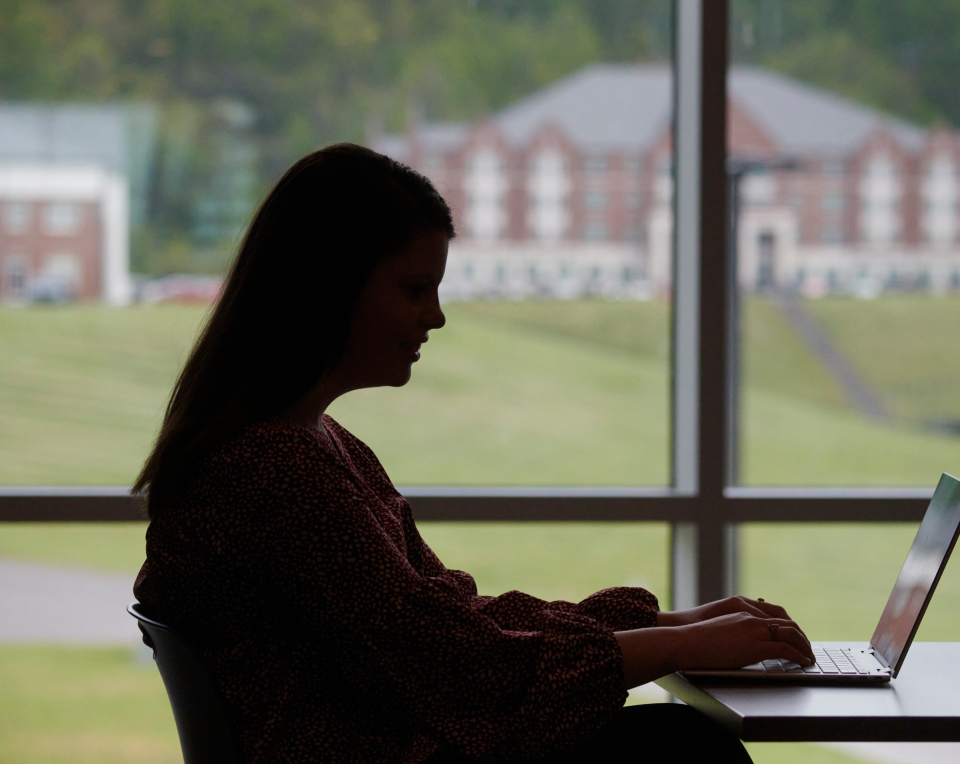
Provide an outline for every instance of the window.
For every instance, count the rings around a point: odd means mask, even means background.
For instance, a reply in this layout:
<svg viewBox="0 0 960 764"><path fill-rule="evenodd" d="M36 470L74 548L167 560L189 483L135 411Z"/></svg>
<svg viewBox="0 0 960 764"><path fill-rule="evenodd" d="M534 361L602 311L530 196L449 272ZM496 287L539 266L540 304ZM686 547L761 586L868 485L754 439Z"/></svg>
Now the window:
<svg viewBox="0 0 960 764"><path fill-rule="evenodd" d="M821 228L820 237L821 242L828 244L838 244L843 243L845 238L843 228L836 225L827 225Z"/></svg>
<svg viewBox="0 0 960 764"><path fill-rule="evenodd" d="M501 157L491 149L480 149L470 155L467 162L467 170L464 177L464 189L467 196L466 223L468 236L483 240L496 240L502 235L506 222L506 213L503 206L505 192L507 187Z"/></svg>
<svg viewBox="0 0 960 764"><path fill-rule="evenodd" d="M431 473L407 458L410 432L423 433L422 423L382 427L384 406L376 391L336 412L385 458L398 483L421 487L407 490L420 519L549 520L576 518L671 523L655 539L674 551L670 571L675 606L715 598L735 588L738 570L745 593L800 601L795 617L844 624L833 636L862 633L863 625L845 604L801 595L819 582L797 580L814 550L830 561L860 546L895 545L898 528L836 525L884 518L901 523L919 519L937 470L960 461L956 442L932 427L959 421L952 348L942 368L928 375L930 347L952 347L954 301L897 292L927 272L930 292L957 287L960 264L938 251L940 271L889 248L905 229L899 218L909 173L899 171L890 152L878 165L851 155L851 240L830 248L800 239L796 208L767 195L751 224L742 218L743 252L725 252L724 168L728 151L716 138L725 122L724 81L741 102L761 109L763 88L786 81L785 103L823 74L813 63L826 33L801 0L787 0L768 13L756 3L727 4L685 1L676 3L676 105L666 102L663 125L675 106L676 124L644 153L642 188L652 192L643 251L631 262L583 263L568 231L566 167L560 159L541 175L516 155L483 149L457 163L463 234L447 271L472 282L471 292L450 279L446 307L459 336L436 334L427 352L447 359L425 386L402 391L418 410L439 391L453 402L430 424ZM4 459L6 484L39 485L58 496L0 495L0 518L137 517L122 491L90 487L96 499L56 485L128 485L156 424L155 417L204 308L178 305L177 334L158 311L129 311L101 359L125 358L95 379L127 380L136 396L122 422L115 415L124 399L86 380L83 417L65 407L68 430L37 416L28 435L3 446L23 459ZM265 166L278 145L316 146L316 127L341 118L337 108L312 116L264 113L252 123L201 101L177 102L155 124L172 125L161 174L154 178L165 204L150 211L132 191L131 222L148 220L157 249L136 255L153 273L226 261L230 250L189 238L194 207L216 195L193 193L203 182L240 210L245 196L232 165L209 146L242 146L259 124L283 126L261 144ZM413 56L406 86L423 101L424 115L396 116L386 132L405 140L382 143L402 158L413 134L464 152L467 121L461 89L435 85L450 72ZM848 359L874 397L859 400L830 374L769 294L755 291L767 232L774 283ZM900 72L899 33L875 34L851 21L843 33L861 49L891 41L876 57ZM76 338L82 329L64 310L29 313L36 335ZM726 256L755 257L739 293L738 313L728 314ZM599 356L603 372L570 395L556 382L556 368L588 369ZM625 272L646 274L653 298L646 301L615 291ZM550 547L556 526L524 528L534 550ZM660 574L624 570L623 579L665 583L668 562L659 556ZM507 132L518 124L492 106L482 126ZM452 525L430 527L442 558L458 529ZM147 48L151 61L175 56L178 47L164 38ZM488 525L470 529L480 549L502 537ZM846 150L854 137L834 127L818 136ZM551 301L531 300L529 263ZM101 335L103 317L91 310L88 341ZM342 135L367 117L344 109ZM606 330L611 315L617 327L642 327L625 338ZM90 447L90 432L113 451L107 459ZM728 358L728 338L739 333L741 357ZM314 102L342 104L342 93L334 88ZM163 233L182 213L178 238ZM575 474L566 467L591 460L589 469ZM887 577L883 567L870 567L864 576ZM871 485L871 493L830 488ZM551 188L532 201L523 190ZM573 357L569 348L584 344L590 352ZM537 361L541 374L517 374ZM789 140L794 120L778 122ZM57 451L40 454L43 443L57 443ZM330 81L352 82L352 69ZM793 160L795 143L777 155ZM801 171L815 176L820 158ZM783 67L768 78L758 68ZM725 77L727 41L733 58ZM472 348L496 348L481 358ZM727 377L727 361L741 373ZM572 415L578 427L562 429Z"/></svg>
<svg viewBox="0 0 960 764"><path fill-rule="evenodd" d="M4 232L15 235L24 233L29 229L31 218L32 209L30 203L10 201L2 204L2 222Z"/></svg>
<svg viewBox="0 0 960 764"><path fill-rule="evenodd" d="M545 149L538 152L531 161L527 185L527 191L529 206L527 214L528 226L536 239L543 241L553 241L562 239L569 225L568 197L571 187L567 160L561 152L555 149Z"/></svg>
<svg viewBox="0 0 960 764"><path fill-rule="evenodd" d="M601 211L606 209L607 205L607 193L600 191L592 190L584 193L583 198L583 205L586 210L591 211Z"/></svg>
<svg viewBox="0 0 960 764"><path fill-rule="evenodd" d="M13 254L5 257L4 261L2 291L2 295L6 300L19 301L28 298L28 284L29 272L27 258L20 254Z"/></svg>
<svg viewBox="0 0 960 764"><path fill-rule="evenodd" d="M925 238L929 243L942 248L951 246L957 241L958 221L957 206L960 194L956 165L950 155L942 154L935 157L927 164L922 182L922 195L924 202L922 225Z"/></svg>
<svg viewBox="0 0 960 764"><path fill-rule="evenodd" d="M838 214L843 212L845 207L845 197L841 194L834 194L828 193L821 196L821 211L827 214Z"/></svg>
<svg viewBox="0 0 960 764"><path fill-rule="evenodd" d="M876 246L890 245L898 238L901 224L899 210L899 204L901 192L901 181L896 164L889 155L881 153L869 158L862 173L859 186L861 199L860 220L861 232L865 241Z"/></svg>
<svg viewBox="0 0 960 764"><path fill-rule="evenodd" d="M584 170L588 175L597 176L603 176L607 171L608 163L606 158L601 156L589 156L583 159L583 166Z"/></svg>
<svg viewBox="0 0 960 764"><path fill-rule="evenodd" d="M80 205L72 203L50 203L44 208L43 225L45 232L56 235L72 235L78 231L82 222L82 215L83 211Z"/></svg>
<svg viewBox="0 0 960 764"><path fill-rule="evenodd" d="M593 223L589 223L583 227L583 238L585 241L592 242L605 241L608 236L607 226L603 223L595 222Z"/></svg>
<svg viewBox="0 0 960 764"><path fill-rule="evenodd" d="M823 175L829 178L835 178L844 176L845 170L844 163L841 161L833 160L829 160L822 163L821 167L821 171Z"/></svg>
<svg viewBox="0 0 960 764"><path fill-rule="evenodd" d="M658 203L663 204L668 204L672 203L673 187L672 162L669 156L663 156L658 159L656 165L656 172L654 188L655 197Z"/></svg>

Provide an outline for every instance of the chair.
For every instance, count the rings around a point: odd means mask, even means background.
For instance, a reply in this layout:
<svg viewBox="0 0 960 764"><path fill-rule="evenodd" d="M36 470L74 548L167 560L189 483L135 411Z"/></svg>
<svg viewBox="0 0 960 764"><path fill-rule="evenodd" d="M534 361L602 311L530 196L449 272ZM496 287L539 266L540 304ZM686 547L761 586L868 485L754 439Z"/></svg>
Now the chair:
<svg viewBox="0 0 960 764"><path fill-rule="evenodd" d="M127 605L127 612L137 619L145 644L152 649L172 707L185 764L243 764L242 750L237 733L227 714L224 700L213 682L200 654L169 625L156 617L149 607L137 602Z"/></svg>

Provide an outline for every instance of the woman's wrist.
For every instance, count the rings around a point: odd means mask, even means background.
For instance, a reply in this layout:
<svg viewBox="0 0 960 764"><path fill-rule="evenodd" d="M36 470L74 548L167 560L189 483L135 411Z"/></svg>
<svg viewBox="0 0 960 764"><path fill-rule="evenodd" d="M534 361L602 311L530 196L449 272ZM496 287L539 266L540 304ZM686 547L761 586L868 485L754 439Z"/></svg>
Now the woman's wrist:
<svg viewBox="0 0 960 764"><path fill-rule="evenodd" d="M688 611L658 611L656 627L674 627L687 625L691 622L688 617Z"/></svg>

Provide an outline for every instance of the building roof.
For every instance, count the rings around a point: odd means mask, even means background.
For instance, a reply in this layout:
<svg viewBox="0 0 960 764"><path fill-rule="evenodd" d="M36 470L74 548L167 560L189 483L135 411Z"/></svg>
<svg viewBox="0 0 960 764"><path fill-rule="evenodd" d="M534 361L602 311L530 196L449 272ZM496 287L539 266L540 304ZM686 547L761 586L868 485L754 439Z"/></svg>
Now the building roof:
<svg viewBox="0 0 960 764"><path fill-rule="evenodd" d="M147 105L92 104L0 103L0 164L42 164L93 165L126 176L131 188L131 216L135 226L145 217L146 192L153 161L157 115L156 107Z"/></svg>
<svg viewBox="0 0 960 764"><path fill-rule="evenodd" d="M651 145L669 126L672 83L667 65L593 65L585 68L523 99L495 115L494 120L508 142L516 146L525 145L542 126L549 124L555 125L577 148L587 151L625 151L638 153Z"/></svg>
<svg viewBox="0 0 960 764"><path fill-rule="evenodd" d="M524 98L493 115L492 120L509 144L519 148L527 144L538 130L548 125L556 126L581 152L644 153L669 129L672 99L672 71L664 64L642 65L596 64L584 68ZM925 138L926 130L825 90L755 67L733 66L729 75L729 98L759 125L784 154L819 154L843 156L856 148L873 132L884 128L907 150L917 150ZM428 149L447 150L458 147L470 133L467 124L424 124L417 127L417 140ZM398 152L399 146L390 141L390 148Z"/></svg>
<svg viewBox="0 0 960 764"><path fill-rule="evenodd" d="M2 104L0 108L0 161L51 163L93 163L121 173L126 167L126 120L122 107L74 105Z"/></svg>
<svg viewBox="0 0 960 764"><path fill-rule="evenodd" d="M852 151L866 140L871 132L885 129L907 150L916 151L925 139L925 130L835 94L759 68L733 66L728 86L730 99L743 109L773 140L786 153L818 153L843 155Z"/></svg>

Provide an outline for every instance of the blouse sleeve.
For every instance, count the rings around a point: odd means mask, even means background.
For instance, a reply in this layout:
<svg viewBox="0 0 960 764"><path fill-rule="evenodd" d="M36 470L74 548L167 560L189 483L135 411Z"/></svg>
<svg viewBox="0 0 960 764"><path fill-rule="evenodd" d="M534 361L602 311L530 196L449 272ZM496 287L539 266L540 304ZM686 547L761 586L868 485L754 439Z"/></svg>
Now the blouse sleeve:
<svg viewBox="0 0 960 764"><path fill-rule="evenodd" d="M591 595L578 604L562 601L548 602L517 591L511 591L497 597L479 596L473 577L463 571L447 569L422 538L415 523L408 504L404 500L403 504L405 536L407 540L407 556L422 574L445 578L474 597L474 606L505 629L527 629L543 610L578 613L595 620L613 631L627 630L655 626L659 609L657 597L650 592L640 587L618 587L605 589ZM333 426L357 448L369 463L370 468L380 477L382 488L399 496L377 458L370 448L334 422Z"/></svg>
<svg viewBox="0 0 960 764"><path fill-rule="evenodd" d="M248 462L257 466L237 476L238 486L271 513L266 548L260 552L278 590L295 603L296 616L359 690L401 709L414 727L441 744L466 755L491 759L540 756L578 741L599 729L626 700L621 655L612 625L638 619L637 590L607 590L577 605L545 602L513 592L498 598L478 598L460 578L418 572L390 536L347 470L303 438L287 434L260 446L264 450Z"/></svg>

